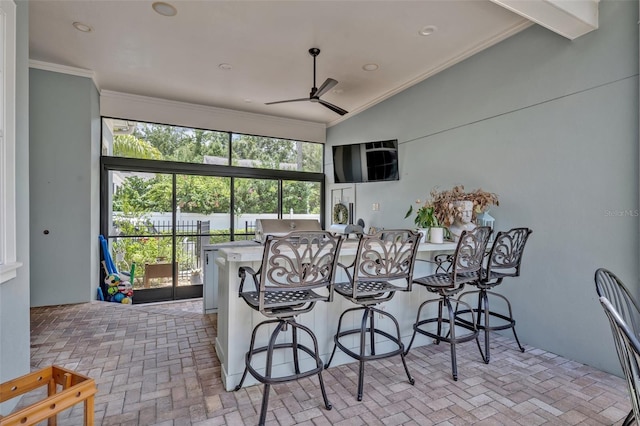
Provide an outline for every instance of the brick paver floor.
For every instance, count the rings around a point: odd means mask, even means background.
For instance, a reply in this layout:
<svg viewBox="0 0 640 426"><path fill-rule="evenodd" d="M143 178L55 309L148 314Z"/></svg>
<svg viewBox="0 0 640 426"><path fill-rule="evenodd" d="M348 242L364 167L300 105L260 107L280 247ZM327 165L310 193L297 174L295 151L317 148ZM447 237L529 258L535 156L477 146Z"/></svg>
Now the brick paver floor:
<svg viewBox="0 0 640 426"><path fill-rule="evenodd" d="M541 425L609 425L621 422L631 407L623 379L529 346L525 353L519 353L513 340L495 335L492 344L490 365L483 364L473 341L458 346L459 382L452 381L450 371L449 346L445 344L414 348L406 358L416 386L408 384L399 358L369 362L366 367L365 392L362 403L356 400L357 362L330 368L323 375L333 410L325 411L316 376L272 387L267 418L268 425ZM148 305L123 305L103 302L36 308L31 309L31 366L33 370L54 364L70 368L95 379L98 386L95 408L96 424L107 425L252 425L257 424L263 386L251 386L236 392L225 392L220 377L220 364L215 353L216 315L201 315L201 299L194 302ZM58 425L82 425L82 405L59 414ZM34 391L23 398L19 405L27 405L43 397Z"/></svg>

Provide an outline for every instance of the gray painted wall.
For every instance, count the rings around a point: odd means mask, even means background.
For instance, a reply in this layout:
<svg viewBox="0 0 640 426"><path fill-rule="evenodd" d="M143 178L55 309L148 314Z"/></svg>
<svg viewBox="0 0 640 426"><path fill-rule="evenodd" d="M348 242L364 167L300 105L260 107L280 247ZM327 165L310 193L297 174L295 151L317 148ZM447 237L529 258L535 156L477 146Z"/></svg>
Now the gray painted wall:
<svg viewBox="0 0 640 426"><path fill-rule="evenodd" d="M600 29L571 42L537 25L328 130L328 145L397 138L400 143L401 179L397 182L356 184L356 214L370 225L386 227L413 227L413 221L402 219L409 205L419 198L425 199L432 188L464 184L468 190L480 187L500 195L500 206L491 210L499 230L524 225L534 230L524 257L522 276L499 288L511 300L518 322L518 333L524 343L618 374L620 370L607 320L596 298L593 275L598 266L611 268L638 294L639 227L638 222L638 1L601 1L600 6ZM372 212L373 203L380 203L380 211ZM332 164L327 164L327 175L332 176Z"/></svg>
<svg viewBox="0 0 640 426"><path fill-rule="evenodd" d="M99 95L91 79L35 69L30 69L30 157L31 265L31 306L38 306L85 302L95 299L95 294L98 283L99 247L98 241L99 171Z"/></svg>
<svg viewBox="0 0 640 426"><path fill-rule="evenodd" d="M18 269L16 278L0 285L0 383L30 372L30 327L29 304L29 282L30 278L29 265L29 122L28 115L29 111L28 48L28 32L29 28L28 13L29 4L25 1L17 1L16 97L16 166L17 254L18 261L24 264ZM19 401L12 400L0 405L0 415L7 415Z"/></svg>

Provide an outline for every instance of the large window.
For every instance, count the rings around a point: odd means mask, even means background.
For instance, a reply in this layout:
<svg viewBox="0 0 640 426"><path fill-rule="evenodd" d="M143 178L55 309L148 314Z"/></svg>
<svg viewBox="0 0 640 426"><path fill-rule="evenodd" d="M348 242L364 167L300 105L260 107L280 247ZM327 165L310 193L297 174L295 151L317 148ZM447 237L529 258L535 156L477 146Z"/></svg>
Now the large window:
<svg viewBox="0 0 640 426"><path fill-rule="evenodd" d="M322 222L324 173L322 144L104 118L103 122L102 229L119 272L133 271L134 303L196 297L202 294L203 247L208 244L254 238L255 220L261 218L316 218Z"/></svg>
<svg viewBox="0 0 640 426"><path fill-rule="evenodd" d="M105 129L103 143L103 154L108 156L202 164L229 165L229 133L156 124L114 119L103 119Z"/></svg>
<svg viewBox="0 0 640 426"><path fill-rule="evenodd" d="M297 141L239 134L232 134L232 165L237 166L269 169L290 170L308 172L322 172L322 158L323 152L322 145L315 143L308 143Z"/></svg>

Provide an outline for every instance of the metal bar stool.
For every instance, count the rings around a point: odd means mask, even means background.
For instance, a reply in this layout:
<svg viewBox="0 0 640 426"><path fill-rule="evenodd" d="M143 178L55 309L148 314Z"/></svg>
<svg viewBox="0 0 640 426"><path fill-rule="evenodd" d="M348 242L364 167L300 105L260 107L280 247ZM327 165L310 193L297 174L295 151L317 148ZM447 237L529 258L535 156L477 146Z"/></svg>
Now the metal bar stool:
<svg viewBox="0 0 640 426"><path fill-rule="evenodd" d="M514 335L517 344L521 352L525 351L518 338L515 328L516 321L513 317L511 305L508 299L502 295L489 290L501 284L504 278L513 277L518 277L520 273L522 257L525 245L532 231L528 228L514 228L506 232L498 232L479 280L470 284L476 286L478 290L466 292L459 296L459 300L469 295L478 294L477 308L472 309L476 314L476 326L479 331L484 331L484 352L478 340L478 347L484 362L488 364L490 360L490 346L489 339L491 331L511 329ZM491 297L501 299L507 308L508 313L492 311L489 302ZM466 313L468 310L457 311L457 315ZM460 322L466 322L464 318L459 318ZM494 320L492 324L490 319Z"/></svg>
<svg viewBox="0 0 640 426"><path fill-rule="evenodd" d="M295 316L312 310L317 301L331 301L333 296L333 283L338 255L342 242L342 237L321 231L298 231L280 237L268 236L265 241L262 264L258 272L249 267L239 267L239 275L241 279L239 294L251 308L272 319L260 323L253 329L249 350L246 355L244 372L236 391L241 388L248 372L258 381L265 384L259 422L260 426L265 423L270 389L270 385L295 380L317 374L325 406L329 411L332 407L328 400L321 373L323 365L319 355L317 339L310 328L296 321ZM274 351L289 350L293 351L293 375L272 377ZM256 339L259 329L275 324L275 327L269 338L267 346L255 347ZM301 370L299 351L303 351L315 360L315 367L305 371ZM254 355L266 352L266 360L263 374L251 363ZM303 345L298 337L298 332L304 332L312 340L313 348ZM281 332L285 332L291 327L291 342L276 343ZM255 289L251 290L244 290L245 281L248 276L252 277Z"/></svg>
<svg viewBox="0 0 640 426"><path fill-rule="evenodd" d="M635 342L640 338L640 307L627 288L619 278L612 272L604 268L600 268L596 270L594 279L597 293L610 321L619 360L626 376L632 404L632 409L623 422L623 426L632 425L635 419L640 419L640 370L638 366L639 359L633 360L634 355L637 359L640 347L637 343L633 343L634 339L630 336L635 336ZM625 328L627 337L623 336L623 328ZM636 352L631 356L632 349ZM627 327L622 327L623 322ZM616 320L617 316L620 321ZM605 304L603 299L607 301Z"/></svg>
<svg viewBox="0 0 640 426"><path fill-rule="evenodd" d="M358 401L362 400L364 376L364 362L400 355L409 381L413 386L414 381L409 372L404 357L404 346L402 342L398 322L393 315L376 307L378 304L392 299L396 291L410 291L415 258L421 234L410 230L384 230L374 234L365 234L361 236L354 261L350 266L339 264L345 271L348 281L335 283L335 291L358 306L344 311L339 318L337 332L334 338L335 344L330 358L324 368L328 368L338 348L351 357L359 361L359 374L357 396ZM362 311L361 325L358 329L342 330L342 323L347 313ZM376 313L391 320L395 328L395 335L376 327L374 320ZM395 349L382 353L376 352L376 335L381 336L391 342ZM340 339L353 334L359 335L359 346L357 351L351 350Z"/></svg>
<svg viewBox="0 0 640 426"><path fill-rule="evenodd" d="M618 355L626 380L632 405L632 409L623 422L623 426L631 425L636 420L640 418L640 342L636 333L626 321L623 317L624 314L617 311L616 306L607 297L601 296L599 300L609 320L613 335Z"/></svg>
<svg viewBox="0 0 640 426"><path fill-rule="evenodd" d="M453 380L458 378L456 355L456 344L476 339L478 335L473 312L471 306L452 297L461 291L465 284L474 282L478 280L484 256L491 231L490 227L478 227L471 231L463 231L460 237L454 255L439 255L435 257L436 269L434 274L416 279L412 283L424 286L430 292L438 294L439 298L425 301L419 307L412 337L405 354L409 352L417 333L434 338L437 345L442 341L449 343L451 350L451 360ZM465 306L472 316L472 320L468 322L461 322L456 314L458 304ZM433 304L438 304L437 316L421 320L422 309ZM435 322L437 326L435 333L424 326ZM469 332L462 335L457 334L456 328L461 328ZM444 335L443 324L448 324L448 330ZM452 300L457 305L455 310L452 305ZM446 317L443 312L445 307L447 311Z"/></svg>

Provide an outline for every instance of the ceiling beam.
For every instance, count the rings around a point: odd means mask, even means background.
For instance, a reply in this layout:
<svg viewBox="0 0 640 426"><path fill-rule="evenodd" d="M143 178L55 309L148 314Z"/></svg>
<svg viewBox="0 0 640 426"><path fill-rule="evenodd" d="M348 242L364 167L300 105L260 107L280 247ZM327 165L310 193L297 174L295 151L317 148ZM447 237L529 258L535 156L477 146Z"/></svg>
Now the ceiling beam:
<svg viewBox="0 0 640 426"><path fill-rule="evenodd" d="M572 40L598 28L598 0L491 0L492 2L501 6L565 37Z"/></svg>

